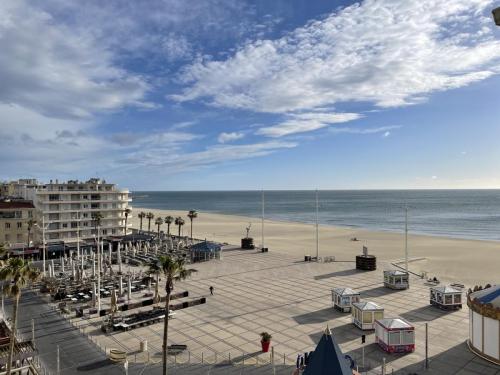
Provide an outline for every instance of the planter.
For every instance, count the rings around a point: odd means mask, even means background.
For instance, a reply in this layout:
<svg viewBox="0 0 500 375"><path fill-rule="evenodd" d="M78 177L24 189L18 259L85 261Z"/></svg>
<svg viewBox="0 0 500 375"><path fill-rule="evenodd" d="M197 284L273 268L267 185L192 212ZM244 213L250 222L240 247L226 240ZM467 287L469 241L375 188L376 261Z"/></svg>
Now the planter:
<svg viewBox="0 0 500 375"><path fill-rule="evenodd" d="M263 352L265 353L269 351L269 349L271 341L261 341L262 351Z"/></svg>

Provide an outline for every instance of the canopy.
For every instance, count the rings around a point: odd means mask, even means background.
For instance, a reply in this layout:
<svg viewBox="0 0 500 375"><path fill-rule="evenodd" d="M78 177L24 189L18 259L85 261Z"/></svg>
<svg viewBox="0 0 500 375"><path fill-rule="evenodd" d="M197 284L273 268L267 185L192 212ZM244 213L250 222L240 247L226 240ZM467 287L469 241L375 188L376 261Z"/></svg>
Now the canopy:
<svg viewBox="0 0 500 375"><path fill-rule="evenodd" d="M220 245L213 242L205 241L191 246L190 248L192 251L201 252L207 252L211 253L214 252L218 252L222 249Z"/></svg>
<svg viewBox="0 0 500 375"><path fill-rule="evenodd" d="M303 374L306 375L352 375L352 370L350 369L349 362L346 358L333 338L328 327L327 327L310 359L309 363L306 368Z"/></svg>

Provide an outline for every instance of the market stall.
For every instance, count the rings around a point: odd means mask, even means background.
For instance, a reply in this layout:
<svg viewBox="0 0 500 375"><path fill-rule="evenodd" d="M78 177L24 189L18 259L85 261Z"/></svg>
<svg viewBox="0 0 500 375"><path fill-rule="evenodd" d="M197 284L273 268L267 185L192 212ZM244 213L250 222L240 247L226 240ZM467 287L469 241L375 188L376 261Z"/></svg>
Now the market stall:
<svg viewBox="0 0 500 375"><path fill-rule="evenodd" d="M360 301L360 293L350 288L333 288L332 291L332 301L333 307L343 312L350 312L351 310L352 303L356 303Z"/></svg>
<svg viewBox="0 0 500 375"><path fill-rule="evenodd" d="M390 353L413 352L415 349L415 327L403 318L388 318L384 319L376 320L375 325L375 342L386 352Z"/></svg>
<svg viewBox="0 0 500 375"><path fill-rule="evenodd" d="M352 303L352 321L354 325L363 330L370 330L374 329L375 320L384 319L384 308L373 302L365 301L365 302Z"/></svg>

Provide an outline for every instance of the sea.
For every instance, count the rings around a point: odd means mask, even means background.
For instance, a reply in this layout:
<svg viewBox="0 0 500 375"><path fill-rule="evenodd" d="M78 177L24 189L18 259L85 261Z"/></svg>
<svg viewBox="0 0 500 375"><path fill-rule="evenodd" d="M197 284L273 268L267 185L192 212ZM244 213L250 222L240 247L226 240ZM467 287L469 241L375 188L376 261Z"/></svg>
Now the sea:
<svg viewBox="0 0 500 375"><path fill-rule="evenodd" d="M408 209L408 227L410 233L483 240L500 240L500 190L320 190L318 194L318 221L322 224L354 228L399 232L404 231L406 206ZM137 191L132 193L132 206L154 209L171 210L195 210L205 212L246 216L260 218L262 214L262 191ZM316 191L272 191L264 191L265 217L269 219L307 223L314 223L316 219Z"/></svg>

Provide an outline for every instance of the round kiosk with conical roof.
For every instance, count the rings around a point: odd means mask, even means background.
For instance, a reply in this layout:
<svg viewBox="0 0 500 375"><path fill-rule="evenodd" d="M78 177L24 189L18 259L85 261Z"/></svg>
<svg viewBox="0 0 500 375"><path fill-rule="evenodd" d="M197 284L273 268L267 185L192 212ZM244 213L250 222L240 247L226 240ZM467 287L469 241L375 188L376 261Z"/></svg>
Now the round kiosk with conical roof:
<svg viewBox="0 0 500 375"><path fill-rule="evenodd" d="M471 350L479 356L500 366L500 285L496 285L490 286L489 284L484 288L476 287L467 294L467 304L469 307L469 336L468 345Z"/></svg>

